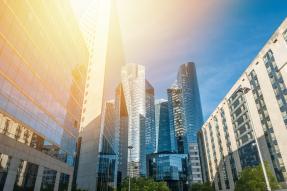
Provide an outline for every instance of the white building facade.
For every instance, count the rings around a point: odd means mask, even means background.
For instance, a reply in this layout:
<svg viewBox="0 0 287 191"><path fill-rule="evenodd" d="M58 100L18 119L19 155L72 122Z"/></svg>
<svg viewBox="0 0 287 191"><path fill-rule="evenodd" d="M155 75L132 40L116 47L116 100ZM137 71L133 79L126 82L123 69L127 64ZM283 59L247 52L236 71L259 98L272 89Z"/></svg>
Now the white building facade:
<svg viewBox="0 0 287 191"><path fill-rule="evenodd" d="M287 79L287 19L285 20L268 41L217 107L205 123L199 132L200 155L202 159L202 170L204 177L204 181L214 181L216 190L234 190L236 180L238 180L239 173L243 168L260 164L258 153L255 143L255 139L259 141L259 146L263 156L263 160L268 162L273 174L280 183L286 184L287 176L286 170L287 160L287 91L286 87Z"/></svg>

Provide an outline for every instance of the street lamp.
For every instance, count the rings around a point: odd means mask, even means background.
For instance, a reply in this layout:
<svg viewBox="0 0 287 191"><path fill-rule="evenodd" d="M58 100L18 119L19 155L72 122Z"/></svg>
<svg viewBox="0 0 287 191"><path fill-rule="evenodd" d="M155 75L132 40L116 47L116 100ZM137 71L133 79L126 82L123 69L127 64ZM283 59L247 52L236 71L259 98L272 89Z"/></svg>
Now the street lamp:
<svg viewBox="0 0 287 191"><path fill-rule="evenodd" d="M262 155L257 138L255 130L253 126L253 121L251 117L250 115L251 127L253 134L253 136L255 140L255 145L257 148L258 153L259 157L263 172L265 181L266 183L267 191L271 191L271 189L269 181L266 170ZM238 92L242 92L245 96L251 89L247 87L243 87L236 91ZM246 103L248 111L250 111L249 108L249 106L247 101L246 99Z"/></svg>
<svg viewBox="0 0 287 191"><path fill-rule="evenodd" d="M130 145L129 147L128 145L129 152L130 150L130 155L129 160L130 158L129 162L130 160L129 164L130 162L129 167L129 187L128 191L130 191L130 185L131 187L130 182L131 172L130 174L131 170L131 153L133 148L134 147Z"/></svg>

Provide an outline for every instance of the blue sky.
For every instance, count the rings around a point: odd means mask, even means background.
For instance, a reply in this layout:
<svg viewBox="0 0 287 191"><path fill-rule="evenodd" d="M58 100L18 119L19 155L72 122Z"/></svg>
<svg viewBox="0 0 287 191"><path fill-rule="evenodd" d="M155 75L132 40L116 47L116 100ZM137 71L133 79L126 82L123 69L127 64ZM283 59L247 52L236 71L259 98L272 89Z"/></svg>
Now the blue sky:
<svg viewBox="0 0 287 191"><path fill-rule="evenodd" d="M118 1L126 58L127 62L141 64L146 66L146 74L148 79L155 88L156 94L156 98L166 98L166 90L173 82L176 78L176 75L179 65L192 60L196 63L203 110L205 120L212 112L249 64L287 15L287 1L281 0L274 1L270 0L206 0L202 1L194 0L183 0L179 1L169 0L148 0L142 1L120 0Z"/></svg>

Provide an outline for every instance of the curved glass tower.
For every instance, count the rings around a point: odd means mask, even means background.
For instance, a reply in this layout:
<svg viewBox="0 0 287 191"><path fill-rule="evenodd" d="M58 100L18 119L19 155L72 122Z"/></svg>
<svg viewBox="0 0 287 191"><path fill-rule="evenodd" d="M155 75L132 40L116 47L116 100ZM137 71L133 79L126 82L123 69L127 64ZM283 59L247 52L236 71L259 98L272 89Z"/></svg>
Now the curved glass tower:
<svg viewBox="0 0 287 191"><path fill-rule="evenodd" d="M203 119L202 112L200 96L197 79L195 64L191 62L188 62L188 63L181 65L178 72L177 81L178 86L182 89L183 108L185 116L186 136L188 144L193 143L197 143L197 133L200 129L203 123Z"/></svg>

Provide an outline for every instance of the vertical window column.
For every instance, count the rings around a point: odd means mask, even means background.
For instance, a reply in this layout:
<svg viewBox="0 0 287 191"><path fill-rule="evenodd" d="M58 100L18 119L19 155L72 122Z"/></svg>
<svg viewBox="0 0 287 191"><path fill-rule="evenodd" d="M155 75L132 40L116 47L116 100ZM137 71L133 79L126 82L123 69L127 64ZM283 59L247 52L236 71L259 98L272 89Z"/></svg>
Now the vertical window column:
<svg viewBox="0 0 287 191"><path fill-rule="evenodd" d="M4 188L3 190L8 191L13 191L14 187L14 184L16 179L18 168L20 164L20 159L14 157L12 158L11 158L9 167L8 172L5 183Z"/></svg>

